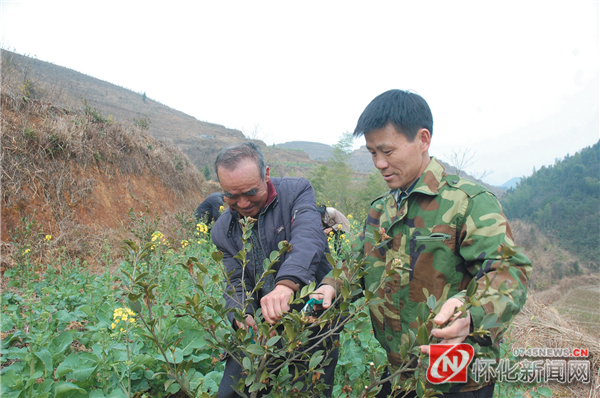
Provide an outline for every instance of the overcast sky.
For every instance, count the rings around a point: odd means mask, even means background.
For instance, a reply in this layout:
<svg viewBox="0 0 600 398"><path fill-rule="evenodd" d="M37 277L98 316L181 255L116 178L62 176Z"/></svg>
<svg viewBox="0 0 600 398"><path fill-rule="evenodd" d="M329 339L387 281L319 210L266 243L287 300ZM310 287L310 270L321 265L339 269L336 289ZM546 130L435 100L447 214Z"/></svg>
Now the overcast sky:
<svg viewBox="0 0 600 398"><path fill-rule="evenodd" d="M251 133L254 129L267 144L301 140L335 144L344 131L352 131L364 107L377 95L392 88L411 89L426 98L434 115L433 143L429 153L445 160L452 151L469 150L476 155L470 172L494 171L485 181L498 186L513 177L528 176L536 169L599 141L599 1L377 1L363 2L341 1L121 1L1 0L1 46L123 86L200 119ZM356 147L365 144L363 138L355 141Z"/></svg>

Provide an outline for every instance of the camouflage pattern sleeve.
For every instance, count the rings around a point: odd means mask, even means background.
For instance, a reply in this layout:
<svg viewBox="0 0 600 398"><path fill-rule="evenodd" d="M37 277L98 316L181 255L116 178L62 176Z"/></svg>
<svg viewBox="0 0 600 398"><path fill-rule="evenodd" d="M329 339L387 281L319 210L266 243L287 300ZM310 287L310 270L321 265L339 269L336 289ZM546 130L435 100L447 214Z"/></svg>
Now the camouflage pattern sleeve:
<svg viewBox="0 0 600 398"><path fill-rule="evenodd" d="M521 310L525 303L528 283L532 268L530 260L519 251L512 239L512 234L507 220L502 212L500 204L495 196L488 192L482 192L471 198L466 210L459 236L460 254L464 259L468 272L478 280L478 294L485 289L486 275L491 282L486 297L482 298L480 307L472 306L470 312L474 328L478 328L485 315L493 313L497 314L497 323L505 325L491 330L491 337L494 342L508 327L517 313ZM506 295L499 295L498 291L502 285L510 293ZM466 291L464 290L453 297L460 298L465 296Z"/></svg>

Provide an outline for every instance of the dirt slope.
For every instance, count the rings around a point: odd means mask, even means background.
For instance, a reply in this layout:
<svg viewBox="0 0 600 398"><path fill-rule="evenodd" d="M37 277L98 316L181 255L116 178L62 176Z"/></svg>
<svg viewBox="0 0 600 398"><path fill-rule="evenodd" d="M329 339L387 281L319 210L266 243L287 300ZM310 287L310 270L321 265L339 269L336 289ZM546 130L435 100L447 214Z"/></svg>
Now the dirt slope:
<svg viewBox="0 0 600 398"><path fill-rule="evenodd" d="M130 208L138 215L147 208L151 209L152 217L159 216L166 222L173 222L175 213L182 211L189 216L204 197L216 189L215 185L207 184L201 174L181 151L173 146L156 140L138 127L106 121L96 109L69 110L36 100L25 99L9 87L3 87L1 102L2 184L1 236L3 243L3 264L8 267L13 244L8 244L15 230L24 228L23 217L41 224L43 234L51 234L54 246L65 246L67 255L93 263L106 239L110 246L118 250L124 237L130 237L131 217L127 215Z"/></svg>

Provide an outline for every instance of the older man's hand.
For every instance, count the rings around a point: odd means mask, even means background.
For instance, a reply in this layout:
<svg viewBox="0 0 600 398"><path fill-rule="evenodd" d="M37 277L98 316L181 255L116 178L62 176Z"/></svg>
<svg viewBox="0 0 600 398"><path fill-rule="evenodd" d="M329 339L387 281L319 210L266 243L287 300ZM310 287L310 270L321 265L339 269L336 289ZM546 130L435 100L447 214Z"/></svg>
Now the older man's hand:
<svg viewBox="0 0 600 398"><path fill-rule="evenodd" d="M450 325L439 329L432 329L433 336L443 339L439 344L458 344L463 342L470 332L471 319L468 310L465 318L457 318L463 313L459 312L455 315L454 312L455 308L461 307L464 303L462 301L455 298L450 298L442 307L439 312L433 320L437 325L441 325L445 323L449 320L453 321ZM429 345L423 345L425 346L420 346L421 352L429 354Z"/></svg>
<svg viewBox="0 0 600 398"><path fill-rule="evenodd" d="M257 328L254 319L251 315L246 315L245 322L245 324L240 322L236 320L237 327L240 329L244 328L244 329L248 330L253 329L254 333L258 332L257 331Z"/></svg>
<svg viewBox="0 0 600 398"><path fill-rule="evenodd" d="M261 305L263 317L268 323L273 324L280 320L284 312L288 312L290 310L289 303L290 299L294 293L292 289L283 285L277 285L275 289L261 299Z"/></svg>

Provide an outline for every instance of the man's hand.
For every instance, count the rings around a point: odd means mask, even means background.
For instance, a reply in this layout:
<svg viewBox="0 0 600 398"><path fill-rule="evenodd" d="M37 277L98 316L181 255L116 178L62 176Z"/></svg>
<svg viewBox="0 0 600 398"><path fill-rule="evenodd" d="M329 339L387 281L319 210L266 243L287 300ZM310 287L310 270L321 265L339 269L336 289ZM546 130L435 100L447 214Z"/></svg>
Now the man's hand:
<svg viewBox="0 0 600 398"><path fill-rule="evenodd" d="M470 314L467 310L467 316L463 318L457 318L462 314L459 311L455 316L454 312L455 308L461 307L463 303L462 301L455 298L451 298L445 302L440 311L433 320L437 325L441 325L447 322L448 320L453 321L450 325L440 329L433 329L432 332L433 336L443 339L439 344L458 344L463 342L470 332L470 327L471 321ZM428 344L423 346L420 346L421 352L428 354L429 352L429 348Z"/></svg>
<svg viewBox="0 0 600 398"><path fill-rule="evenodd" d="M325 309L329 308L331 304L335 298L335 290L333 286L327 285L322 285L309 296L311 298L323 299L321 306Z"/></svg>
<svg viewBox="0 0 600 398"><path fill-rule="evenodd" d="M292 289L283 285L277 285L275 289L261 299L261 305L263 317L268 323L273 324L280 320L284 312L288 312L290 308L289 303L290 299L294 293Z"/></svg>
<svg viewBox="0 0 600 398"><path fill-rule="evenodd" d="M244 328L245 329L249 330L250 328L254 330L255 334L257 332L257 328L254 319L251 315L246 315L245 322L245 324L240 322L236 320L237 327L240 329Z"/></svg>
<svg viewBox="0 0 600 398"><path fill-rule="evenodd" d="M327 236L332 230L332 228L330 227L325 229L324 228L324 232Z"/></svg>

